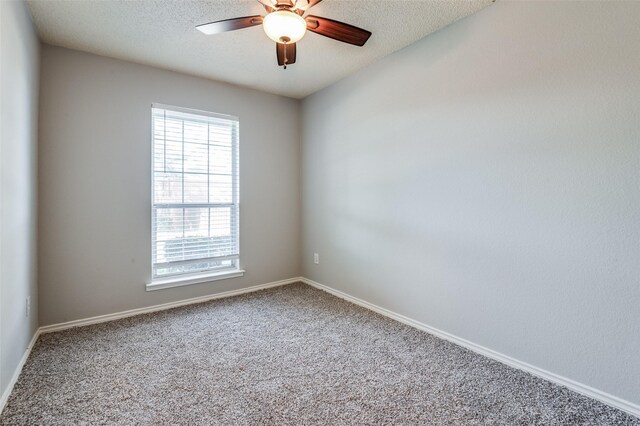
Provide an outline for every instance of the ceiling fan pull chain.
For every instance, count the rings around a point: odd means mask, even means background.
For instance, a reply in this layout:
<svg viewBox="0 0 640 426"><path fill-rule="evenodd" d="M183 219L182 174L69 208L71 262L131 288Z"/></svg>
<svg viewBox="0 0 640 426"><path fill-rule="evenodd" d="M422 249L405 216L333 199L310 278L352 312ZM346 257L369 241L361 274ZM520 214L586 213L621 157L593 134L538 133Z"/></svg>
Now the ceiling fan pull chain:
<svg viewBox="0 0 640 426"><path fill-rule="evenodd" d="M286 71L287 67L288 60L287 57L287 45L285 40L284 47L284 68Z"/></svg>

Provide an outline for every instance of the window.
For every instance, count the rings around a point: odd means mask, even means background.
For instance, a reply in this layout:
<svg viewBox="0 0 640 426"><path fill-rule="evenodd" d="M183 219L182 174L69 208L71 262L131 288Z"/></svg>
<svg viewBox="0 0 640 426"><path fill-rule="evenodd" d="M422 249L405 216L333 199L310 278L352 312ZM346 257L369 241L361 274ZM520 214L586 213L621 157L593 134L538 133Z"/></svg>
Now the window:
<svg viewBox="0 0 640 426"><path fill-rule="evenodd" d="M172 277L215 272L234 271L239 270L239 228L238 141L239 124L237 118L210 113L154 104L152 110L153 164L152 253L153 280L156 281Z"/></svg>

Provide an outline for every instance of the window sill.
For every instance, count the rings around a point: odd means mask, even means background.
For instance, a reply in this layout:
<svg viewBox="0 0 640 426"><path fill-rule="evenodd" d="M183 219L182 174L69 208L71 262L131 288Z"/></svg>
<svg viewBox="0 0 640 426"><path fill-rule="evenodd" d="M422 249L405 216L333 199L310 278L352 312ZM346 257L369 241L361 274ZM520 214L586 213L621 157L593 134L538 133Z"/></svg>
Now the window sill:
<svg viewBox="0 0 640 426"><path fill-rule="evenodd" d="M155 280L148 284L146 284L146 291L153 291L163 289L196 284L209 282L226 279L239 277L243 276L245 272L244 270L235 269L231 270L210 273L193 275L177 276Z"/></svg>

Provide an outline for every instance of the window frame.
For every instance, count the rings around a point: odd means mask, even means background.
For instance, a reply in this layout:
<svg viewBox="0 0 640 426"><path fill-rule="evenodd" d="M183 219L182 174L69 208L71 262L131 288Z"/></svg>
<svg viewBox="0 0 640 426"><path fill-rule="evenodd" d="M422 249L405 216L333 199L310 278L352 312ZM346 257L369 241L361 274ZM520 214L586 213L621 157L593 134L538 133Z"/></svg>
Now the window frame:
<svg viewBox="0 0 640 426"><path fill-rule="evenodd" d="M150 125L151 137L151 282L146 285L147 290L152 290L199 283L242 276L245 271L240 268L240 241L239 152L239 135L240 119L235 116L157 103L152 103L150 113L151 121ZM202 117L204 122L211 123L206 118L211 118L232 121L234 127L231 142L231 181L232 195L230 203L220 202L210 202L209 196L206 203L184 203L184 146L185 142L184 135L181 142L183 152L182 156L183 166L181 170L182 178L182 203L168 202L156 202L155 178L156 150L155 126L154 117L157 109L183 114L188 114ZM183 209L183 222L185 215L185 208L216 208L225 207L231 209L231 222L236 224L231 228L234 254L226 256L217 256L159 263L154 263L155 258L154 251L157 247L157 208ZM200 262L205 263L221 260L232 260L231 265L197 271L189 271L157 275L158 266L178 266ZM209 165L209 158L206 172L208 185L210 184L209 178L212 174ZM210 142L206 145L209 152Z"/></svg>

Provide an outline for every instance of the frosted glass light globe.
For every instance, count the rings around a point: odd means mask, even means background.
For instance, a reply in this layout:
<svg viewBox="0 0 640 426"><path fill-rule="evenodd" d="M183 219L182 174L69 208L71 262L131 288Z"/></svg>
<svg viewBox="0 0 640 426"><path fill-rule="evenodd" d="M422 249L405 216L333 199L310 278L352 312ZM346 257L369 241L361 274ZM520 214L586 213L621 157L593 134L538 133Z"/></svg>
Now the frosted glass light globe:
<svg viewBox="0 0 640 426"><path fill-rule="evenodd" d="M300 15L288 10L277 10L266 15L263 21L263 27L265 32L269 38L278 43L294 43L300 40L304 35L306 31L306 22Z"/></svg>

